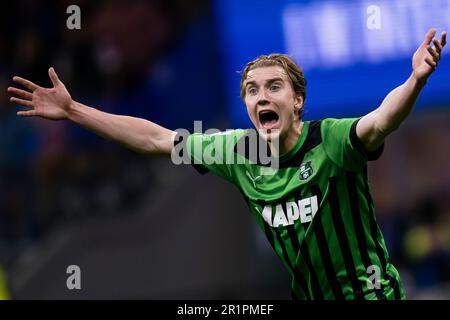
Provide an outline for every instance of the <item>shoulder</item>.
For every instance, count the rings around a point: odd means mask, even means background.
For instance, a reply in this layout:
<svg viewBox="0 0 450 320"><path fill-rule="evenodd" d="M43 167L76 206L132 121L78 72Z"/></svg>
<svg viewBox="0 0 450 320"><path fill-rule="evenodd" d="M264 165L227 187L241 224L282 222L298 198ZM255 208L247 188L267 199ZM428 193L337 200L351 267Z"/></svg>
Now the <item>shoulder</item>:
<svg viewBox="0 0 450 320"><path fill-rule="evenodd" d="M320 120L320 125L322 133L326 136L330 134L337 135L347 134L351 134L352 130L356 132L356 125L360 118L359 117L355 118L327 118Z"/></svg>
<svg viewBox="0 0 450 320"><path fill-rule="evenodd" d="M351 124L356 121L360 119L359 117L353 117L351 118L325 118L320 120L322 127L327 128L340 125L346 125Z"/></svg>

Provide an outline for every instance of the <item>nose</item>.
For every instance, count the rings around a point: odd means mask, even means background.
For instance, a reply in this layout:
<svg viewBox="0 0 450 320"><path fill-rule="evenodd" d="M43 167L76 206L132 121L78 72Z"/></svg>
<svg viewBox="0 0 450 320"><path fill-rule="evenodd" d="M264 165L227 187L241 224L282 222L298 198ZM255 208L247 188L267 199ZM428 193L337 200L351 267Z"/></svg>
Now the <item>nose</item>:
<svg viewBox="0 0 450 320"><path fill-rule="evenodd" d="M258 93L258 97L257 104L260 105L266 105L270 103L268 99L267 100L266 90L260 90L259 95Z"/></svg>

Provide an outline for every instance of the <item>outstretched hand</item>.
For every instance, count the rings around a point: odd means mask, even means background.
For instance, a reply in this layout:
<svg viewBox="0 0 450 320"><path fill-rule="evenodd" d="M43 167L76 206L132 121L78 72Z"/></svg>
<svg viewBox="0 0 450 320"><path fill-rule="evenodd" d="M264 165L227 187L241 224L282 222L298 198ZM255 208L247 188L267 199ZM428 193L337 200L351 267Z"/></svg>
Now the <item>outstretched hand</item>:
<svg viewBox="0 0 450 320"><path fill-rule="evenodd" d="M436 68L438 64L441 57L443 47L446 45L446 31L442 32L441 36L440 41L434 38L436 33L436 29L432 28L427 33L423 42L414 54L412 62L413 70L413 74L416 79L420 81L426 80ZM434 47L429 46L433 41Z"/></svg>
<svg viewBox="0 0 450 320"><path fill-rule="evenodd" d="M13 81L21 85L29 91L13 87L8 87L8 92L11 96L10 101L17 104L32 109L30 110L17 112L17 115L26 117L31 116L39 116L47 119L58 120L67 119L70 108L71 107L72 99L64 84L59 79L54 69L50 67L48 73L53 85L53 88L46 88L39 86L28 80L17 76L13 77Z"/></svg>

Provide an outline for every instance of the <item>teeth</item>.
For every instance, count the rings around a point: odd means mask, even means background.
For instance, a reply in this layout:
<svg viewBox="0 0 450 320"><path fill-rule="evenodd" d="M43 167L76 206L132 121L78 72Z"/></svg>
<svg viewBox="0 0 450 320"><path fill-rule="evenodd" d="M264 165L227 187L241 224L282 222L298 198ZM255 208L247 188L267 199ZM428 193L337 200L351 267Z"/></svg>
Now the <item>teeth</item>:
<svg viewBox="0 0 450 320"><path fill-rule="evenodd" d="M259 115L267 114L268 113L272 113L272 112L278 115L275 111L269 110L266 110L259 112Z"/></svg>

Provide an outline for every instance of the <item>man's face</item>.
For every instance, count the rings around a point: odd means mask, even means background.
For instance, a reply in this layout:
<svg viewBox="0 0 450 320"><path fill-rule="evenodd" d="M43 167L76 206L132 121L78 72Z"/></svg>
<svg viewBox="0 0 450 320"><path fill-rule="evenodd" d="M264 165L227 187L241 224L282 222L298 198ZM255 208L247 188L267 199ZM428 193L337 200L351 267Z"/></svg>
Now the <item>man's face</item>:
<svg viewBox="0 0 450 320"><path fill-rule="evenodd" d="M246 80L244 81L245 95L245 102L250 119L261 136L269 141L279 136L282 140L293 124L294 120L298 118L298 114L297 110L302 106L303 102L301 97L296 97L288 76L282 67L278 66L270 66L268 67L262 67L254 69L248 72ZM266 133L268 129L271 133Z"/></svg>

